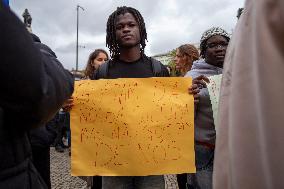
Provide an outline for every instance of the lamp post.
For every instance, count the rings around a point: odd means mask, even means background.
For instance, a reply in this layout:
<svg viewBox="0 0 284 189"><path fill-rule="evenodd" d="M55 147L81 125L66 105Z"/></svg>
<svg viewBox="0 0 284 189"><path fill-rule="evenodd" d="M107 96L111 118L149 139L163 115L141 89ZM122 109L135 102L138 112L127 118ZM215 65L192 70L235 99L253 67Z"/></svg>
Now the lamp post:
<svg viewBox="0 0 284 189"><path fill-rule="evenodd" d="M79 23L79 8L81 8L84 12L84 8L79 5L78 4L76 10L77 8L77 33L76 48L76 73L78 70L78 37Z"/></svg>

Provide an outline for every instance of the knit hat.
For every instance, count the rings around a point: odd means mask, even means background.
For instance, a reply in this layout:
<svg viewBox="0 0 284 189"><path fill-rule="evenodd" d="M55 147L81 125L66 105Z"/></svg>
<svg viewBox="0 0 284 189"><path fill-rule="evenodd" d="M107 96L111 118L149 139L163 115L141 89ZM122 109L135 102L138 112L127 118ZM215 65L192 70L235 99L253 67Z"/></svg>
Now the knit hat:
<svg viewBox="0 0 284 189"><path fill-rule="evenodd" d="M202 35L200 42L200 49L202 53L204 49L205 51L205 42L210 38L213 36L218 35L224 36L226 38L230 39L230 35L223 29L219 27L213 27L205 31Z"/></svg>

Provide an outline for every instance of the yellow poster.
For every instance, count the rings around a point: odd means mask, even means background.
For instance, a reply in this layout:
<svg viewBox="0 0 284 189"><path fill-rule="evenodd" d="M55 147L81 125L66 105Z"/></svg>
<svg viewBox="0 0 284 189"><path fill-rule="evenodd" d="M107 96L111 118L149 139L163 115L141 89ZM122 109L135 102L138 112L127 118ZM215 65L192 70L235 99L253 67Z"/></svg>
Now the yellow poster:
<svg viewBox="0 0 284 189"><path fill-rule="evenodd" d="M194 140L194 103L193 96L188 94L188 88L191 84L191 78L145 78L141 79L122 79L102 80L90 81L92 80L77 81L75 85L74 100L74 106L71 112L72 154L71 162L72 168L71 172L73 176L91 176L95 175L110 176L137 176L171 174L180 173L191 173L195 172Z"/></svg>

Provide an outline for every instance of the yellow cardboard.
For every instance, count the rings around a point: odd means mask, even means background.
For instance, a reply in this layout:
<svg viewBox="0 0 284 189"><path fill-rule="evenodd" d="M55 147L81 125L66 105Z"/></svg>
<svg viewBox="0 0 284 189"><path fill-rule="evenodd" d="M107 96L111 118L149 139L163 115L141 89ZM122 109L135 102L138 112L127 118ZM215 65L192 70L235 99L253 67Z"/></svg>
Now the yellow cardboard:
<svg viewBox="0 0 284 189"><path fill-rule="evenodd" d="M71 171L73 176L91 176L95 175L110 176L137 176L171 174L182 173L195 173L194 139L194 103L193 96L188 94L188 88L192 82L191 78L142 78L136 79L88 80L76 81L74 95L74 106L71 112L72 153L71 164Z"/></svg>

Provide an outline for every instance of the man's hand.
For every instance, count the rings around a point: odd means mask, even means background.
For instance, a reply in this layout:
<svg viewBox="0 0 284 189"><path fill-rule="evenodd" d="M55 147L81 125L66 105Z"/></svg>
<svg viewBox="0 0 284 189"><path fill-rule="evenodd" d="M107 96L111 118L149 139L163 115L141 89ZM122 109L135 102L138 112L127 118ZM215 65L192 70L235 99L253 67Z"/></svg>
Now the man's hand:
<svg viewBox="0 0 284 189"><path fill-rule="evenodd" d="M192 85L190 86L188 90L190 95L191 93L194 97L194 102L196 105L199 101L200 95L198 93L201 91L199 90L206 87L206 83L209 83L210 82L208 78L206 76L202 75L201 75L197 77L192 80Z"/></svg>
<svg viewBox="0 0 284 189"><path fill-rule="evenodd" d="M69 112L72 108L74 105L73 101L74 101L72 96L67 100L66 100L62 106L63 111L65 112Z"/></svg>

